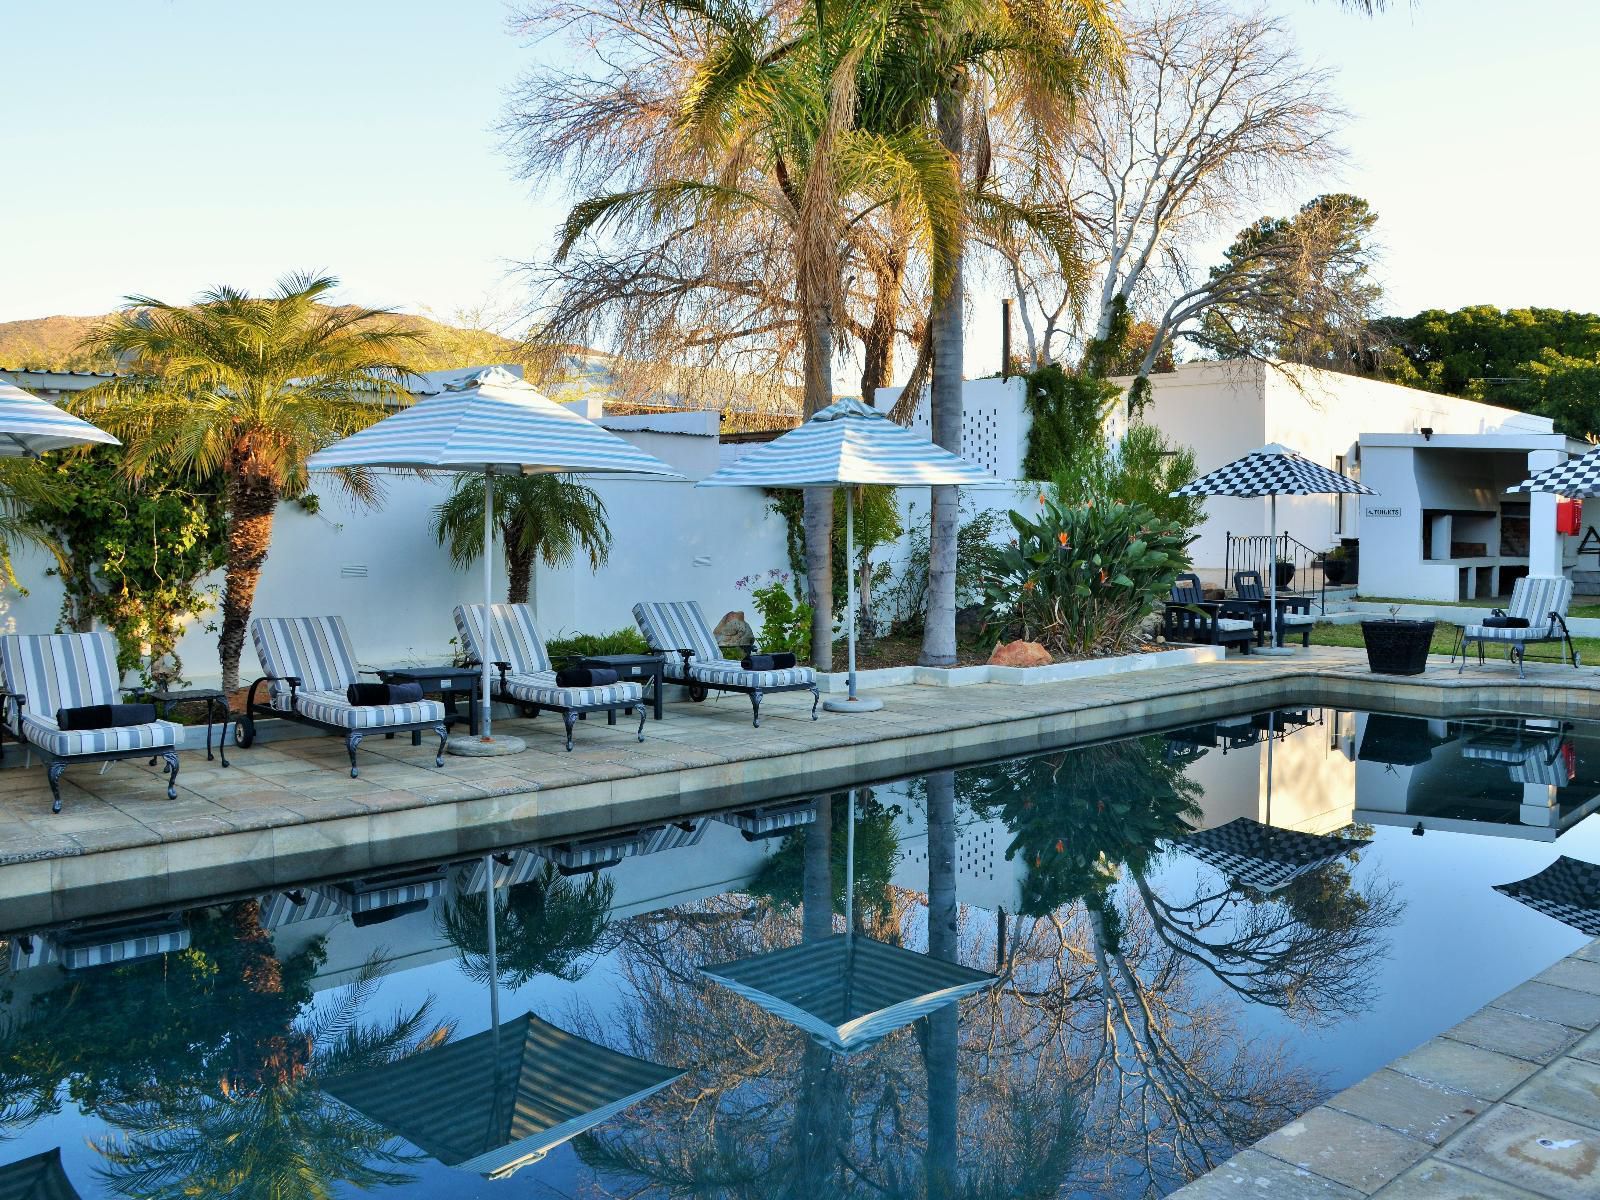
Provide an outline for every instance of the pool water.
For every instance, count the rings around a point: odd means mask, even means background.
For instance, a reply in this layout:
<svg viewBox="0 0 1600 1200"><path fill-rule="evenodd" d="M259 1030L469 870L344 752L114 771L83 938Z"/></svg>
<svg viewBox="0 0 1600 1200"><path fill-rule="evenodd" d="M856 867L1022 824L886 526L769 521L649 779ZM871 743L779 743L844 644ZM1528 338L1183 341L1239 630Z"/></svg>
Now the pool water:
<svg viewBox="0 0 1600 1200"><path fill-rule="evenodd" d="M1208 724L534 848L165 913L126 914L75 929L9 930L0 989L0 1195L26 1170L65 1178L87 1196L468 1196L949 1197L1160 1195L1435 1034L1585 942L1578 929L1493 890L1567 858L1600 863L1600 728L1496 713L1445 720L1305 708L1230 717Z"/></svg>

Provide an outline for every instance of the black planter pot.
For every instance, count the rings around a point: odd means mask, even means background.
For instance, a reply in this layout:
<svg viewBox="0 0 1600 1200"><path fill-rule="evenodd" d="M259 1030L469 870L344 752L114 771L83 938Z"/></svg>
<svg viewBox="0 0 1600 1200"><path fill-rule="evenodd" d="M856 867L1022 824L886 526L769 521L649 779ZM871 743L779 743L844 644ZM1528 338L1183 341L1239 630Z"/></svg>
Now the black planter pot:
<svg viewBox="0 0 1600 1200"><path fill-rule="evenodd" d="M1417 675L1423 673L1436 622L1412 620L1378 619L1361 621L1361 626L1370 669L1374 673L1394 675Z"/></svg>
<svg viewBox="0 0 1600 1200"><path fill-rule="evenodd" d="M1287 590L1292 583L1295 575L1295 565L1290 562L1277 562L1275 566L1276 580L1276 588L1280 591Z"/></svg>
<svg viewBox="0 0 1600 1200"><path fill-rule="evenodd" d="M1343 559L1325 559L1323 563L1325 581L1331 586L1340 586L1345 582L1347 571L1347 562Z"/></svg>

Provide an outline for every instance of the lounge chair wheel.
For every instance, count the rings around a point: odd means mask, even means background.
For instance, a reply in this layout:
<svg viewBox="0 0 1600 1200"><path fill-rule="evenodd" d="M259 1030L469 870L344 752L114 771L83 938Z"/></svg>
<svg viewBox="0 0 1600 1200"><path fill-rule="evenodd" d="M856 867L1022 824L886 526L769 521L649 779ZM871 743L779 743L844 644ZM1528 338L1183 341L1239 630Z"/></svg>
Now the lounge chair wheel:
<svg viewBox="0 0 1600 1200"><path fill-rule="evenodd" d="M690 700L696 703L701 703L705 701L708 695L708 689L705 685L697 683L690 683L688 686L688 693Z"/></svg>
<svg viewBox="0 0 1600 1200"><path fill-rule="evenodd" d="M248 749L253 744L255 732L253 721L240 721L235 723L234 732L234 740L238 747Z"/></svg>

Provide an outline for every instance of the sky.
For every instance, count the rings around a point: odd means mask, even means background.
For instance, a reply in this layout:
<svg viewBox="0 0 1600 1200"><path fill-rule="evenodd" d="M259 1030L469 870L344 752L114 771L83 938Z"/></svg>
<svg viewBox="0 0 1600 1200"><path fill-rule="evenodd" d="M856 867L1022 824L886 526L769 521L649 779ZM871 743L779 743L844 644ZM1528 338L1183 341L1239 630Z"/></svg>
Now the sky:
<svg viewBox="0 0 1600 1200"><path fill-rule="evenodd" d="M8 0L0 5L0 44L7 46L0 125L0 319L105 312L130 292L183 301L222 281L262 289L290 270L323 269L342 279L345 299L443 316L474 310L510 314L529 299L514 265L537 256L563 212L560 180L516 181L495 129L508 90L539 54L511 32L505 0L280 0L270 5L215 4L197 0ZM1389 312L1480 303L1600 310L1600 242L1588 220L1600 185L1593 131L1600 90L1590 57L1600 41L1600 7L1589 0L1548 0L1512 6L1498 0L1399 0L1374 18L1354 14L1330 0L1273 0L1308 57L1338 69L1337 92L1354 115L1344 135L1349 165L1305 191L1349 190L1368 198L1378 213ZM984 374L994 339L980 294L967 373Z"/></svg>

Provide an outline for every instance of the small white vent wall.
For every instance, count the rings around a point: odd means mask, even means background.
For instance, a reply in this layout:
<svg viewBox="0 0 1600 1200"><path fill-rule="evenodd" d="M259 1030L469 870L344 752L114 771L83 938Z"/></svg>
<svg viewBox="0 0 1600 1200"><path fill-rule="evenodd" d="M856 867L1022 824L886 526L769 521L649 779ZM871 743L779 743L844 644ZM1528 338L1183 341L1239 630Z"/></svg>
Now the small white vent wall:
<svg viewBox="0 0 1600 1200"><path fill-rule="evenodd" d="M1020 479L1022 462L1025 455L1028 423L1024 405L1024 381L1017 376L1005 381L993 378L964 381L963 387L962 457L994 474L997 479L1007 481ZM926 391L915 408L909 428L931 439L928 398ZM880 411L888 412L899 398L900 388L885 388L878 391L873 405Z"/></svg>

